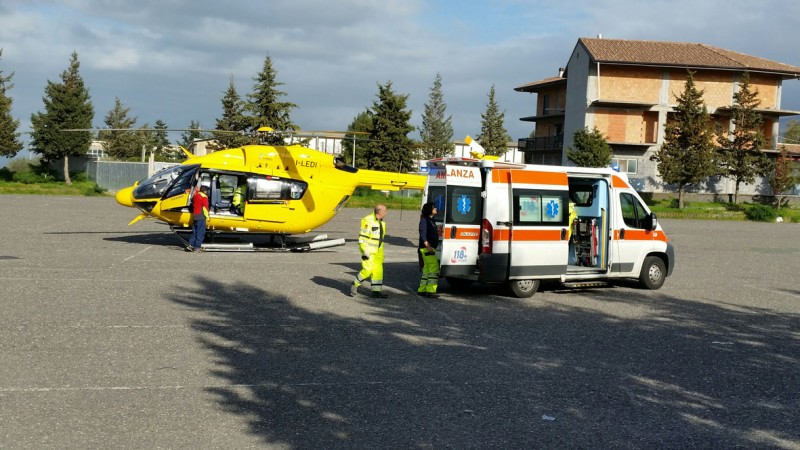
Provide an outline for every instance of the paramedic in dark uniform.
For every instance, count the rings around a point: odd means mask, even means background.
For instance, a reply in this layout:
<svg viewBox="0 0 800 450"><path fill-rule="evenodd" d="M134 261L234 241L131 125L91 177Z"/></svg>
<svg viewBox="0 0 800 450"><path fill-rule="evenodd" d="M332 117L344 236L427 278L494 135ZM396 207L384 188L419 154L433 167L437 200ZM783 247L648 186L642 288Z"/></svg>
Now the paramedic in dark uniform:
<svg viewBox="0 0 800 450"><path fill-rule="evenodd" d="M417 293L418 295L431 298L436 298L440 296L437 293L439 273L439 263L435 250L439 242L438 230L435 222L433 218L436 214L437 210L433 202L428 202L423 205L419 224L419 243L418 248L423 262L421 278Z"/></svg>
<svg viewBox="0 0 800 450"><path fill-rule="evenodd" d="M371 278L371 296L375 298L387 298L388 296L382 292L385 230L385 224L383 220L387 214L387 209L385 205L379 204L374 207L374 212L361 219L359 237L359 246L362 262L362 269L356 276L351 287L351 296L357 295L359 287L367 278Z"/></svg>

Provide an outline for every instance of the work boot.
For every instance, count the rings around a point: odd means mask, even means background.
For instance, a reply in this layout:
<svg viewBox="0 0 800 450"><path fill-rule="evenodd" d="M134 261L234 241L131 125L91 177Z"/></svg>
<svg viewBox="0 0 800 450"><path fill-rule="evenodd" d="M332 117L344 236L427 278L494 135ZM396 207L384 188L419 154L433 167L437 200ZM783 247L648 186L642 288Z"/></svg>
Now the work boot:
<svg viewBox="0 0 800 450"><path fill-rule="evenodd" d="M351 285L350 294L352 296L357 296L358 294L358 286L354 284Z"/></svg>
<svg viewBox="0 0 800 450"><path fill-rule="evenodd" d="M388 298L388 295L378 291L373 291L371 295L372 298Z"/></svg>

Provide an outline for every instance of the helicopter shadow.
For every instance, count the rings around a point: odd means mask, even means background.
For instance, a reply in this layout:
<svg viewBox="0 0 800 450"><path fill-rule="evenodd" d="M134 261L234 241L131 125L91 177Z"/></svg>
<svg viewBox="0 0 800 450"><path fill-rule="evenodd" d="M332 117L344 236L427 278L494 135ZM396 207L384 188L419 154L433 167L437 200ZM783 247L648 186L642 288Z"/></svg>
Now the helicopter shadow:
<svg viewBox="0 0 800 450"><path fill-rule="evenodd" d="M174 245L181 246L180 239L172 233L148 233L144 234L134 234L122 236L108 237L102 239L112 242L120 242L133 244L170 246Z"/></svg>

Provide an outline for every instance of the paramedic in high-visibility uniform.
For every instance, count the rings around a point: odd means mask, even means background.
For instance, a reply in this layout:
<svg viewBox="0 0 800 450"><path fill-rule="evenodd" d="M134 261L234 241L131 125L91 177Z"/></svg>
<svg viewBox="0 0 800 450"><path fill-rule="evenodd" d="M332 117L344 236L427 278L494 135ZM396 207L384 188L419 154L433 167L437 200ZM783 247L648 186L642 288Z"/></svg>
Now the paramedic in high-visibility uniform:
<svg viewBox="0 0 800 450"><path fill-rule="evenodd" d="M438 212L433 201L423 204L419 225L419 242L418 249L423 263L420 283L418 289L417 294L424 297L435 298L440 297L437 293L439 273L439 263L435 250L439 242L438 228L433 218Z"/></svg>
<svg viewBox="0 0 800 450"><path fill-rule="evenodd" d="M371 278L371 296L375 298L387 298L388 296L382 292L383 282L383 273L385 226L384 219L388 211L384 204L379 204L374 207L374 212L361 219L359 237L359 246L362 262L362 269L356 276L351 289L351 295L355 296L358 292L358 288L367 278Z"/></svg>

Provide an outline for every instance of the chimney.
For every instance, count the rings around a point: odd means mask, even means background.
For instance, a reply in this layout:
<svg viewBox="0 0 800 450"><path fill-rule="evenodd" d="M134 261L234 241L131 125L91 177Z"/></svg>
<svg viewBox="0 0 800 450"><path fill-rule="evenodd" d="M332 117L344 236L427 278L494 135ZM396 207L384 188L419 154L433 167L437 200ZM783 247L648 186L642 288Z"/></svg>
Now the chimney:
<svg viewBox="0 0 800 450"><path fill-rule="evenodd" d="M559 67L558 70L558 77L562 78L564 74L565 69L563 67Z"/></svg>

